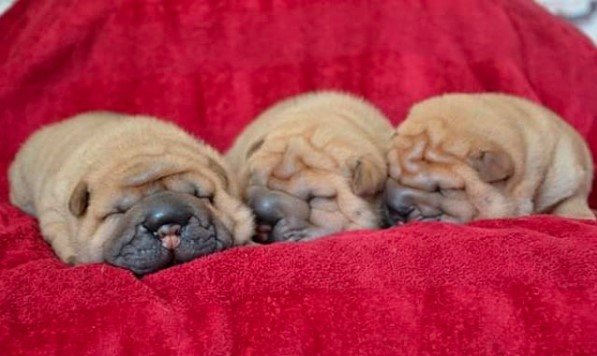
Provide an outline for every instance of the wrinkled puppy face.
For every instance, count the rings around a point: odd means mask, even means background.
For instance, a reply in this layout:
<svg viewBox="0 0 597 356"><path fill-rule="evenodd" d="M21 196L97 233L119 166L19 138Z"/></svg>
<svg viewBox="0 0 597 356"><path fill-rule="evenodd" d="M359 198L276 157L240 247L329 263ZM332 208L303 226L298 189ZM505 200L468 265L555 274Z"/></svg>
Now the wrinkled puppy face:
<svg viewBox="0 0 597 356"><path fill-rule="evenodd" d="M427 133L425 132L415 135L396 135L393 139L393 146L387 155L389 175L385 185L382 207L384 222L388 227L414 221L441 221L461 223L484 217L498 216L506 214L507 205L503 192L513 172L513 164L509 156L498 148L489 146L485 143L480 145L454 135L449 139L434 142Z"/></svg>
<svg viewBox="0 0 597 356"><path fill-rule="evenodd" d="M233 244L233 235L243 223L252 227L248 208L243 210L241 203L225 192L226 178L224 170L214 171L214 167L207 167L200 172L189 170L182 171L166 169L156 169L149 164L139 172L124 174L125 178L114 181L107 178L97 182L92 179L80 182L70 198L69 208L72 214L78 217L80 230L84 235L93 236L89 242L91 253L99 254L99 258L111 264L129 269L140 275L152 272L172 264L186 262L198 257L225 249Z"/></svg>
<svg viewBox="0 0 597 356"><path fill-rule="evenodd" d="M245 168L240 173L244 188L244 197L256 217L256 228L255 241L265 243L269 242L306 240L341 231L377 227L379 222L375 201L379 198L386 175L386 169L382 154L374 150L356 138L349 141L339 139L335 133L319 126L298 133L288 132L274 132L261 139L254 142L248 152Z"/></svg>

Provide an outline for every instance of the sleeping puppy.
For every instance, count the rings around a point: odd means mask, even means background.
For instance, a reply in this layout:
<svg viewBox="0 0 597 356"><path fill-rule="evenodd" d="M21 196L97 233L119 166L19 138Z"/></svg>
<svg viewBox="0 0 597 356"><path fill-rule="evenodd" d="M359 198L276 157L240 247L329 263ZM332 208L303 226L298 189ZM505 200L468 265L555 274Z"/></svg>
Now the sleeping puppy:
<svg viewBox="0 0 597 356"><path fill-rule="evenodd" d="M224 161L213 149L199 142L175 125L147 117L132 117L111 113L94 112L82 114L39 130L23 146L11 166L9 172L11 202L26 212L38 218L42 234L63 261L72 264L106 262L129 269L138 274L145 274L174 263L183 262L248 241L254 231L250 212L238 198L238 187Z"/></svg>
<svg viewBox="0 0 597 356"><path fill-rule="evenodd" d="M385 217L388 224L393 225L415 220L437 220L463 223L475 219L509 217L539 213L554 214L567 217L595 219L587 203L593 172L592 159L586 144L573 128L551 111L527 100L500 94L450 94L426 100L415 105L403 123L398 126L392 148L388 153L389 175L385 191Z"/></svg>
<svg viewBox="0 0 597 356"><path fill-rule="evenodd" d="M340 231L378 227L380 220L376 201L380 196L387 174L384 153L388 148L392 127L382 113L364 100L345 93L333 92L315 92L296 96L278 103L261 114L240 135L226 156L238 176L243 196L255 214L257 222L256 242L267 242L307 240Z"/></svg>

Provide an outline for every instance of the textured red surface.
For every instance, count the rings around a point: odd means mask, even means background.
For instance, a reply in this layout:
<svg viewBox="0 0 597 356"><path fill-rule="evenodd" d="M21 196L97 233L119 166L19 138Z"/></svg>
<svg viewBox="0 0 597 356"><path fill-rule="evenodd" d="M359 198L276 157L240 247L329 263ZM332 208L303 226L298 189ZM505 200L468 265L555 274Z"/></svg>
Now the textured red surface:
<svg viewBox="0 0 597 356"><path fill-rule="evenodd" d="M530 1L429 0L425 1L345 1L238 1L234 2L99 0L22 0L0 20L0 204L0 347L3 353L29 352L66 354L99 351L104 354L139 353L285 354L490 353L597 353L597 224L546 217L481 222L466 226L420 224L385 231L348 233L310 243L235 249L137 279L128 272L105 265L68 267L59 262L40 236L35 221L8 205L5 170L21 142L39 126L88 109L105 109L162 116L181 125L222 150L255 114L281 97L316 88L335 88L360 93L381 107L396 124L414 101L448 91L502 91L522 95L549 106L576 127L597 153L597 49L573 28L543 12Z"/></svg>

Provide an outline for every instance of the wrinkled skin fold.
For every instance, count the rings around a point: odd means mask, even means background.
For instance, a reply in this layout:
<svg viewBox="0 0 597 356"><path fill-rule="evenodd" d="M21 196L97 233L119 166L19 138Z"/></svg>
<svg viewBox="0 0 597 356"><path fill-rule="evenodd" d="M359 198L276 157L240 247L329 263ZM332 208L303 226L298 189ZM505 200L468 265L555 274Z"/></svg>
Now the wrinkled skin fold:
<svg viewBox="0 0 597 356"><path fill-rule="evenodd" d="M385 184L382 212L386 226L400 225L412 221L442 221L462 223L477 219L510 217L541 213L577 218L595 219L587 203L593 173L592 160L586 143L566 122L547 109L524 99L502 94L449 94L425 100L413 106L404 122L398 126L386 157L388 162L388 179Z"/></svg>
<svg viewBox="0 0 597 356"><path fill-rule="evenodd" d="M271 242L309 240L341 231L380 227L379 203L387 173L384 153L388 149L392 127L382 113L364 100L345 93L333 92L313 92L280 101L259 115L238 137L226 157L238 176L244 201L251 207L256 219L255 242Z"/></svg>

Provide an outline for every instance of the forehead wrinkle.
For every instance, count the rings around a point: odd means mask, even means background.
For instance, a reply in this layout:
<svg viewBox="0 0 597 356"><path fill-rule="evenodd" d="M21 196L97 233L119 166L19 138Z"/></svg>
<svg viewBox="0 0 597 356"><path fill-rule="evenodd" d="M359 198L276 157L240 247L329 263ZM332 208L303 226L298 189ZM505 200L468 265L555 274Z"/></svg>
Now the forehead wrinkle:
<svg viewBox="0 0 597 356"><path fill-rule="evenodd" d="M307 168L330 170L336 170L338 166L337 162L331 157L323 152L303 137L294 137L286 143L285 150L280 153L277 150L273 152L268 152L270 148L266 145L252 157L251 162L255 171L259 171L259 166L264 171L281 179L287 179Z"/></svg>
<svg viewBox="0 0 597 356"><path fill-rule="evenodd" d="M400 177L400 183L414 189L418 189L426 191L431 191L438 188L445 189L460 189L464 188L464 181L460 175L452 169L457 165L451 164L421 162L423 168L419 171L411 174L405 174Z"/></svg>
<svg viewBox="0 0 597 356"><path fill-rule="evenodd" d="M426 171L438 164L442 165L447 164L458 164L462 163L459 152L452 152L451 149L456 148L468 147L468 143L457 141L455 147L451 140L445 140L442 142L431 143L426 131L421 134L413 137L408 137L409 145L402 145L399 143L404 142L405 137L400 141L395 141L396 151L393 155L394 159L390 163L399 166L391 172L395 175L400 175L404 172L413 175Z"/></svg>
<svg viewBox="0 0 597 356"><path fill-rule="evenodd" d="M318 153L318 157L312 154L305 154L304 162L308 165L314 168L318 168L332 171L342 169L348 159L361 149L363 154L370 151L367 146L370 142L360 136L361 130L356 134L353 132L344 132L344 136L340 137L336 134L338 129L326 126L317 128L309 138L308 143L314 152Z"/></svg>
<svg viewBox="0 0 597 356"><path fill-rule="evenodd" d="M305 188L296 187L297 185L316 186L312 191L323 191L327 195L332 195L336 193L326 191L329 184L325 179L310 179L309 183L304 183L308 174L328 174L332 176L342 176L343 181L346 181L346 170L343 166L349 158L350 148L350 143L337 140L332 137L328 138L325 132L315 130L307 133L303 132L297 137L285 136L286 140L282 140L278 137L269 136L260 148L248 159L250 182L260 183L273 189L289 190L298 195L304 195Z"/></svg>
<svg viewBox="0 0 597 356"><path fill-rule="evenodd" d="M141 185L170 176L178 174L183 174L191 170L195 166L207 167L210 163L210 156L201 152L201 146L197 147L184 142L180 142L176 140L167 139L162 142L167 147L160 152L150 153L143 152L127 159L135 164L124 167L121 171L121 176L132 175L126 178L123 184L126 186L137 186Z"/></svg>
<svg viewBox="0 0 597 356"><path fill-rule="evenodd" d="M335 168L336 164L335 160L334 160L320 148L315 145L312 137L301 137L288 145L288 149L293 151L292 153L306 165L315 168L331 169Z"/></svg>
<svg viewBox="0 0 597 356"><path fill-rule="evenodd" d="M202 171L198 171L194 172L190 172L180 179L188 181L197 189L199 189L200 193L214 193L216 190L216 184L213 182L218 180L204 174Z"/></svg>
<svg viewBox="0 0 597 356"><path fill-rule="evenodd" d="M184 169L181 165L168 159L168 157L164 155L156 155L140 154L126 159L130 163L118 168L112 172L112 176L118 177L122 177L120 184L126 187L132 187L139 186L164 177L182 172Z"/></svg>
<svg viewBox="0 0 597 356"><path fill-rule="evenodd" d="M290 184L295 186L303 186L300 188L293 188L298 194L317 195L327 195L332 196L337 193L335 185L330 183L330 179L335 175L329 173L313 170L307 170L299 173L291 178Z"/></svg>
<svg viewBox="0 0 597 356"><path fill-rule="evenodd" d="M170 173L165 173L157 171L152 172L143 172L136 176L132 177L126 179L124 183L124 187L129 188L141 188L145 186L151 185L160 181L164 179L179 175L186 173L186 171L181 171Z"/></svg>
<svg viewBox="0 0 597 356"><path fill-rule="evenodd" d="M423 159L429 162L436 163L456 163L460 161L458 157L455 155L440 148L441 147L436 147L432 148L430 147L425 151Z"/></svg>

